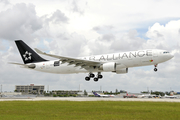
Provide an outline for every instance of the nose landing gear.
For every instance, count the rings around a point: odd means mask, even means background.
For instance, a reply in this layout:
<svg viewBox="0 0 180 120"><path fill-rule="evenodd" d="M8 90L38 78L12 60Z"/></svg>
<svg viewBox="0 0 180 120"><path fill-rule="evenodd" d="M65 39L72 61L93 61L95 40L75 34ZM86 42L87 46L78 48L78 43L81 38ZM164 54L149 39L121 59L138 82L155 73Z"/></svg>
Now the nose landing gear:
<svg viewBox="0 0 180 120"><path fill-rule="evenodd" d="M156 73L158 69L157 68L156 69L157 65L157 64L153 66L155 66L154 70Z"/></svg>

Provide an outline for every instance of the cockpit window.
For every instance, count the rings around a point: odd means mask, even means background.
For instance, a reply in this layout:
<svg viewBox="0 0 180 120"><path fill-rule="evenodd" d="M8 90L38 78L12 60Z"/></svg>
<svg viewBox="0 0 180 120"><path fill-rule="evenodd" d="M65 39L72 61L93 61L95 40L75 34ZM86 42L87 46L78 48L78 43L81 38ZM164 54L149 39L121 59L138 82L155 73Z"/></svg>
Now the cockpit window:
<svg viewBox="0 0 180 120"><path fill-rule="evenodd" d="M162 53L165 54L166 54L170 52L166 51L164 52Z"/></svg>

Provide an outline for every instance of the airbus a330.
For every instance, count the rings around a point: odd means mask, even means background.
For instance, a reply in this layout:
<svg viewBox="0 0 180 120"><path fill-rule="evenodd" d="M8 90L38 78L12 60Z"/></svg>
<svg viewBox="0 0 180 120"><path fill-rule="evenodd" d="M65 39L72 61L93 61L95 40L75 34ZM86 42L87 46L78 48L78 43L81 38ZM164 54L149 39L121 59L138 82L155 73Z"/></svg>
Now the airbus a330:
<svg viewBox="0 0 180 120"><path fill-rule="evenodd" d="M151 49L134 51L124 52L109 54L95 55L83 57L77 57L77 58L62 56L50 54L43 52L38 49L35 48L36 52L33 50L25 43L21 40L16 40L15 42L17 46L24 64L11 62L11 64L14 64L23 66L23 67L43 72L53 73L60 74L84 73L88 73L88 74L85 78L86 81L88 81L92 78L96 81L103 78L102 72L113 72L117 74L121 74L128 73L128 68L134 67L145 66L153 65L155 66L154 70L156 73L157 69L157 65L173 58L173 55L168 52L167 50ZM58 59L56 60L47 60L39 56L37 53L52 57ZM97 72L97 75L93 74Z"/></svg>

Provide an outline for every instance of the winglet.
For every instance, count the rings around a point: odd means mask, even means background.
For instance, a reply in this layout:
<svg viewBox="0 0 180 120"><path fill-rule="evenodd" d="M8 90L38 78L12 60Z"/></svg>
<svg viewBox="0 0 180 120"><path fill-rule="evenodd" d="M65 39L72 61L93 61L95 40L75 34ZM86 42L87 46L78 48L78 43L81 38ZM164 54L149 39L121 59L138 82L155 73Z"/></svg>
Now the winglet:
<svg viewBox="0 0 180 120"><path fill-rule="evenodd" d="M37 53L41 54L45 54L47 53L43 52L40 50L36 48L34 48Z"/></svg>

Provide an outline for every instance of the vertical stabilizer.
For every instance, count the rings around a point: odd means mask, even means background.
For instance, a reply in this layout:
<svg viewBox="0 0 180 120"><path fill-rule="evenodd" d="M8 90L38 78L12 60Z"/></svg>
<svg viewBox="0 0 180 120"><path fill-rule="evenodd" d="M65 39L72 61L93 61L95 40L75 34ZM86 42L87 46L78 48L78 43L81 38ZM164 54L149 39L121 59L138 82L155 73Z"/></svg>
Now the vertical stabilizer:
<svg viewBox="0 0 180 120"><path fill-rule="evenodd" d="M21 40L15 40L15 42L22 58L24 63L25 64L29 63L33 63L37 62L48 61L46 60L41 57L35 52L25 43Z"/></svg>

